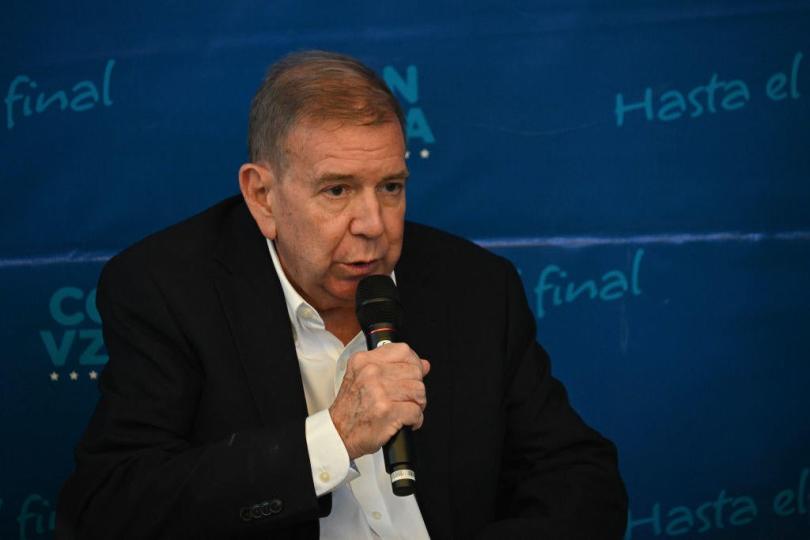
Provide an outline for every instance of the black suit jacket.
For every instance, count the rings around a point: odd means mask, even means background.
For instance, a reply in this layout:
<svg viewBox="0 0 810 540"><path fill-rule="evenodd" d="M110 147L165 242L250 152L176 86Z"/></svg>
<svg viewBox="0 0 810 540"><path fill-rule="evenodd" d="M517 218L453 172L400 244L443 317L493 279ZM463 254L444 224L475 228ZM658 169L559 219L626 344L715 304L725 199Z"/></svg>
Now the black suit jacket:
<svg viewBox="0 0 810 540"><path fill-rule="evenodd" d="M315 497L303 428L307 410L284 297L264 240L241 199L236 196L113 257L101 274L97 297L110 359L100 380L101 399L76 452L76 470L63 487L57 512L57 538L318 538L318 517L330 512L330 496ZM563 386L550 375L548 357L535 341L535 326L519 278L510 263L468 242L430 228L407 223L402 255L395 272L407 320L405 333L409 345L433 365L425 381L428 401L423 428L414 433L418 460L417 500L431 537L620 538L626 521L626 495L618 473L614 446L584 424L569 405Z"/></svg>

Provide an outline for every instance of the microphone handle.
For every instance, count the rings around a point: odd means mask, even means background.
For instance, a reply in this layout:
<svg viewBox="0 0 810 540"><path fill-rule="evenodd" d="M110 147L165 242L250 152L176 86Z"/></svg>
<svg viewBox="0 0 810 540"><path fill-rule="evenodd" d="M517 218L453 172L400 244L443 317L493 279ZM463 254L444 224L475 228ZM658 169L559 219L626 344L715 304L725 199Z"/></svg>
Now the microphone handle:
<svg viewBox="0 0 810 540"><path fill-rule="evenodd" d="M415 472L411 457L416 454L413 450L412 431L409 426L403 426L383 447L383 452L386 470L390 476L391 480L393 493L398 496L407 496L415 493ZM371 325L365 333L366 337L368 350L372 350L393 342L398 342L396 330L393 324L382 322Z"/></svg>

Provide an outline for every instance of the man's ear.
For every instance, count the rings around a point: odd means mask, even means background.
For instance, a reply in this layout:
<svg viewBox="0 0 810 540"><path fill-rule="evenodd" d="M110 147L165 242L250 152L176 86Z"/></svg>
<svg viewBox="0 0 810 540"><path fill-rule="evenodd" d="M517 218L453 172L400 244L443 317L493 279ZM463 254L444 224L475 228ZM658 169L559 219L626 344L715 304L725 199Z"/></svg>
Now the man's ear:
<svg viewBox="0 0 810 540"><path fill-rule="evenodd" d="M276 238L276 223L271 202L270 192L276 180L271 168L262 164L252 163L245 163L239 169L239 183L241 192L251 214L264 236L272 240Z"/></svg>

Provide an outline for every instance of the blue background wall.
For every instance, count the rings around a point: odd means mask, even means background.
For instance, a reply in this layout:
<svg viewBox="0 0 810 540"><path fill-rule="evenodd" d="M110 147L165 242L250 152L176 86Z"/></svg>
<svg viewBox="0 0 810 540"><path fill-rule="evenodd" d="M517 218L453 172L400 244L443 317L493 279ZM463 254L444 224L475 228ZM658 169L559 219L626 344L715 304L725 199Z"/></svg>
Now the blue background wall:
<svg viewBox="0 0 810 540"><path fill-rule="evenodd" d="M318 47L354 54L386 76L409 115L409 217L464 235L515 261L538 319L538 334L583 416L618 444L631 500L631 525L626 538L810 538L810 132L810 2L672 1L466 2L464 6L361 2L350 8L287 2L193 3L142 2L112 7L106 3L20 2L5 6L0 21L0 90L4 97L0 134L0 332L4 345L0 359L0 538L48 537L58 489L72 467L72 450L98 397L94 378L106 360L93 300L98 272L111 253L236 191L236 172L244 157L248 103L269 64L289 50Z"/></svg>

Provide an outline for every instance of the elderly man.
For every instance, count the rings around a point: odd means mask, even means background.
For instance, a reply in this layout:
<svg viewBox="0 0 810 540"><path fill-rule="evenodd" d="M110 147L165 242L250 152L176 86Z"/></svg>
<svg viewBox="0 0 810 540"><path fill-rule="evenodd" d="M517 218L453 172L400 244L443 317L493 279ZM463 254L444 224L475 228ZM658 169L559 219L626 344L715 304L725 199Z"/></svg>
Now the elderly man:
<svg viewBox="0 0 810 540"><path fill-rule="evenodd" d="M548 357L535 341L535 327L518 276L509 262L456 237L404 221L407 175L401 109L384 83L370 69L344 55L314 51L292 54L274 65L252 102L249 133L250 160L239 171L240 195L143 241L112 259L102 272L97 295L110 359L100 382L101 400L76 453L77 468L60 495L57 538L468 538L620 538L625 525L626 500L613 445L585 425L569 405L562 385L550 375ZM405 342L368 351L355 314L355 295L359 279L374 273L393 276L406 314ZM412 426L417 460L416 496L395 497L383 464L380 447L403 426Z"/></svg>

